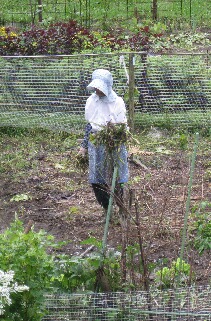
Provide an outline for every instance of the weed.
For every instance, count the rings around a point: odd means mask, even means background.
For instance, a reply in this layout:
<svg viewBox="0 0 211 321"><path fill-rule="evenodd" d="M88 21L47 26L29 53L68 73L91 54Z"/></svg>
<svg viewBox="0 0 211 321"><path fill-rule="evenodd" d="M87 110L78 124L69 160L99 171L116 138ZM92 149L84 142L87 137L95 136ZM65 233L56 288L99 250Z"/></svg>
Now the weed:
<svg viewBox="0 0 211 321"><path fill-rule="evenodd" d="M206 250L210 250L211 248L211 203L207 201L204 201L200 203L195 205L192 209L191 218L192 216L193 222L189 228L191 232L191 242L194 246L199 252L201 254Z"/></svg>
<svg viewBox="0 0 211 321"><path fill-rule="evenodd" d="M183 150L187 149L188 143L188 137L185 133L181 133L183 134L180 134L179 139L179 145L182 150Z"/></svg>
<svg viewBox="0 0 211 321"><path fill-rule="evenodd" d="M128 183L128 185L132 185L140 182L141 178L142 180L141 176L134 176Z"/></svg>
<svg viewBox="0 0 211 321"><path fill-rule="evenodd" d="M25 128L17 127L12 127L6 126L8 127L0 127L0 136L5 135L9 136L10 137L15 137L24 136L28 134L29 132L29 130Z"/></svg>
<svg viewBox="0 0 211 321"><path fill-rule="evenodd" d="M28 194L18 194L14 196L10 199L10 202L14 202L27 201L32 199L32 197Z"/></svg>
<svg viewBox="0 0 211 321"><path fill-rule="evenodd" d="M81 172L85 172L88 168L89 162L88 157L88 153L84 156L80 154L77 154L75 158L75 167L81 171Z"/></svg>
<svg viewBox="0 0 211 321"><path fill-rule="evenodd" d="M69 211L68 211L66 216L68 221L72 220L74 216L79 214L80 212L79 207L77 206L73 206L69 208Z"/></svg>
<svg viewBox="0 0 211 321"><path fill-rule="evenodd" d="M172 262L170 267L164 267L159 270L155 273L156 275L156 282L158 287L165 288L176 287L178 278L183 283L187 283L187 282L189 278L191 269L189 264L182 260L181 269L180 268L180 258L177 258L177 260Z"/></svg>

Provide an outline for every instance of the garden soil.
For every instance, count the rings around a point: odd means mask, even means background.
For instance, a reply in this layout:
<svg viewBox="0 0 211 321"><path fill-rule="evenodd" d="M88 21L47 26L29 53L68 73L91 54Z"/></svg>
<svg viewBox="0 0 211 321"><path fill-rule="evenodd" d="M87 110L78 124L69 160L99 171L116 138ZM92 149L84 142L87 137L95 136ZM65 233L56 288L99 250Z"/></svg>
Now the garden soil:
<svg viewBox="0 0 211 321"><path fill-rule="evenodd" d="M105 213L95 199L92 189L88 183L88 172L79 170L75 164L77 148L73 148L68 151L62 152L44 150L36 153L29 161L30 166L24 170L24 175L19 175L11 170L1 173L0 188L0 231L2 232L8 227L16 215L23 221L25 227L32 221L35 231L42 229L54 236L56 241L66 240L67 244L58 252L64 252L70 255L82 255L87 251L93 251L88 244L83 246L80 242L92 237L102 241L105 225ZM155 263L167 258L170 262L180 256L181 236L187 199L187 193L190 170L191 151L179 150L168 150L161 145L154 151L148 151L135 147L131 148L129 156L130 178L129 184L125 186L124 199L125 206L127 210L121 215L118 207L115 203L109 227L108 242L108 249L118 249L124 238L130 246L139 243L138 230L143 240L146 261ZM195 277L195 284L209 284L211 275L210 254L207 250L201 255L191 245L194 239L194 235L192 216L189 214L188 227L188 235L185 248L184 259L191 264ZM210 151L208 148L206 152L197 154L191 197L191 207L205 200L211 201L211 182L208 169L210 162ZM26 200L15 199L15 196L24 194L28 196ZM32 167L36 161L36 170Z"/></svg>

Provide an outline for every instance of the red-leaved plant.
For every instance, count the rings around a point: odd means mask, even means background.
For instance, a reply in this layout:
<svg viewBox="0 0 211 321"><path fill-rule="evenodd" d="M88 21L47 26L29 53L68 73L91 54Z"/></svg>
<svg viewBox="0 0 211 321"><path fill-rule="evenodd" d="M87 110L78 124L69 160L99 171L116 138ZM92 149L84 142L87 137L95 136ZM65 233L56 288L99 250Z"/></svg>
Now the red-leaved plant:
<svg viewBox="0 0 211 321"><path fill-rule="evenodd" d="M84 50L94 51L95 48L99 47L111 50L120 50L127 49L139 51L148 50L150 49L152 36L161 38L162 34L153 34L148 26L140 29L138 33L127 38L122 31L118 33L101 33L100 39L96 35L96 33L88 29L78 25L77 21L71 20L68 22L58 22L50 25L46 29L36 25L31 26L29 30L19 33L12 32L11 28L4 28L4 33L0 33L0 55L49 55L70 54L82 52Z"/></svg>

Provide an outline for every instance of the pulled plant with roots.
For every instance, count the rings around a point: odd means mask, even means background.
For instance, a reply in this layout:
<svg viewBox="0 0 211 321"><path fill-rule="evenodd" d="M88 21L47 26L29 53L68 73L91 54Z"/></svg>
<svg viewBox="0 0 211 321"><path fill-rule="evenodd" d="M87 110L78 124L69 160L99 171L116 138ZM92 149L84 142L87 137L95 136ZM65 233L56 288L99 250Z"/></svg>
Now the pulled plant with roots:
<svg viewBox="0 0 211 321"><path fill-rule="evenodd" d="M90 141L95 145L104 145L109 153L110 153L116 149L117 149L123 144L124 144L128 143L129 137L129 132L127 129L127 125L124 123L114 123L108 122L107 125L103 126L102 125L102 129L93 135L92 133L90 136Z"/></svg>

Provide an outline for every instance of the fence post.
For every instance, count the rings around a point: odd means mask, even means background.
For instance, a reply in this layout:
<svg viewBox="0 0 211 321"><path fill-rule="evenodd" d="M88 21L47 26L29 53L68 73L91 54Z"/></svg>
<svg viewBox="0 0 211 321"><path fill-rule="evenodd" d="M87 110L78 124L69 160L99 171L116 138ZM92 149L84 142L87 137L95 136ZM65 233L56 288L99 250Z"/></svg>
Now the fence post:
<svg viewBox="0 0 211 321"><path fill-rule="evenodd" d="M157 20L157 0L152 0L152 18L153 20Z"/></svg>
<svg viewBox="0 0 211 321"><path fill-rule="evenodd" d="M38 15L39 19L38 17L40 23L41 21L42 23L42 0L38 0Z"/></svg>
<svg viewBox="0 0 211 321"><path fill-rule="evenodd" d="M190 169L190 173L188 185L188 193L186 203L186 209L185 213L183 230L182 235L181 249L180 253L179 270L179 278L178 283L180 283L180 275L182 271L182 264L185 246L185 244L187 236L187 230L189 213L190 209L191 195L193 177L195 168L195 163L197 152L198 145L199 139L199 133L196 133L195 138L195 143L191 161Z"/></svg>
<svg viewBox="0 0 211 321"><path fill-rule="evenodd" d="M134 67L134 55L135 54L131 53L129 55L129 113L128 122L130 129L130 130L133 134L134 130L134 96L135 84Z"/></svg>

